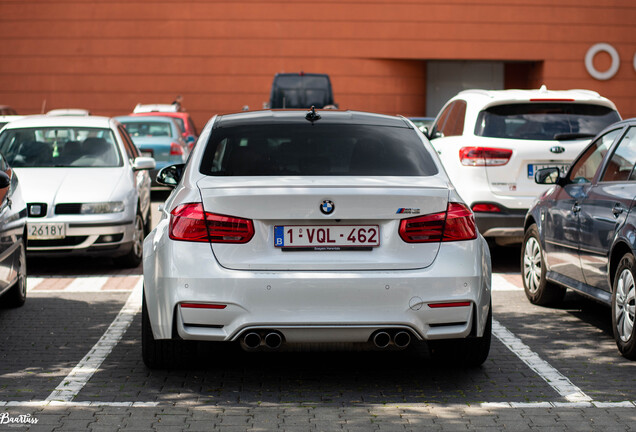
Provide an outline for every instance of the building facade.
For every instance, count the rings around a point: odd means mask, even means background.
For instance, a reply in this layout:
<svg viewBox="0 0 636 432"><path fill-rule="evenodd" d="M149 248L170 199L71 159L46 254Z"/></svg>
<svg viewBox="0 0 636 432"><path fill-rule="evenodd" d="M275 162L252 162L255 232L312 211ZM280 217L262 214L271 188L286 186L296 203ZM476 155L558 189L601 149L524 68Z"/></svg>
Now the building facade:
<svg viewBox="0 0 636 432"><path fill-rule="evenodd" d="M0 0L0 104L10 105L21 114L41 113L56 108L85 108L96 114L113 116L129 113L137 103L170 103L178 94L200 128L213 114L239 111L245 106L259 110L268 99L273 76L278 72L299 72L328 73L331 77L336 102L342 108L412 116L434 116L444 102L460 90L468 88L539 88L543 83L550 89L589 88L613 100L624 118L636 116L636 3L632 0L474 0L331 0L320 2L241 0L226 1L208 0L134 0L117 2L98 0Z"/></svg>

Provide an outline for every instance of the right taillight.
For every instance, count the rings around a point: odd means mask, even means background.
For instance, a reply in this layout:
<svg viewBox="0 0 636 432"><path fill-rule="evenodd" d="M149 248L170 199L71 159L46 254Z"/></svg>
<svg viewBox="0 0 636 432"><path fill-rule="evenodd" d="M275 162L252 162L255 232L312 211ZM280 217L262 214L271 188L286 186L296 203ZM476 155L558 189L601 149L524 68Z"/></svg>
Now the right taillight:
<svg viewBox="0 0 636 432"><path fill-rule="evenodd" d="M462 165L467 166L501 166L507 164L511 157L513 152L511 149L480 147L462 147L459 151L459 158Z"/></svg>
<svg viewBox="0 0 636 432"><path fill-rule="evenodd" d="M254 234L253 224L251 220L207 212L205 212L201 203L188 203L176 207L171 213L169 232L169 237L174 240L200 242L225 243L246 243L250 241Z"/></svg>
<svg viewBox="0 0 636 432"><path fill-rule="evenodd" d="M468 207L462 203L449 203L445 212L431 214L400 220L399 235L405 242L409 243L446 242L476 239L477 233L473 214Z"/></svg>

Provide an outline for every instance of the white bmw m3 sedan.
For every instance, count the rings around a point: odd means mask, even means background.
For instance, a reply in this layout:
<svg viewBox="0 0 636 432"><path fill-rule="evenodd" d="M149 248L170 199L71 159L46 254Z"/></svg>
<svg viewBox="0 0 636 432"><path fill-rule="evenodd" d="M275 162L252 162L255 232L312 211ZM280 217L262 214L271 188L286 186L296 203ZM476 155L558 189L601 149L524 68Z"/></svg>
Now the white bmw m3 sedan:
<svg viewBox="0 0 636 432"><path fill-rule="evenodd" d="M491 267L488 246L476 228L472 212L459 197L429 142L411 122L404 118L360 112L285 110L253 112L215 116L208 122L187 164L167 166L159 172L158 182L175 187L163 207L161 220L144 241L144 298L142 312L142 349L144 361L149 368L169 367L186 354L190 341L214 341L240 345L245 350L283 350L309 344L354 344L373 350L396 350L430 348L431 354L452 358L466 365L481 365L488 357L491 335Z"/></svg>

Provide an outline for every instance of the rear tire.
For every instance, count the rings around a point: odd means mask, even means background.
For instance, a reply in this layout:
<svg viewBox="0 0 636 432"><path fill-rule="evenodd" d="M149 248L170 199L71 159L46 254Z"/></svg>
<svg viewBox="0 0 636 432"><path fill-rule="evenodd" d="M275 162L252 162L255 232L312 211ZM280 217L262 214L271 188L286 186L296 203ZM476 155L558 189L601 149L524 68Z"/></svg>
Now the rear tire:
<svg viewBox="0 0 636 432"><path fill-rule="evenodd" d="M636 360L636 331L634 325L635 316L636 276L635 278L636 267L635 260L633 255L628 253L623 256L620 261L614 279L612 298L612 325L614 337L618 348L621 354L626 358L632 360Z"/></svg>
<svg viewBox="0 0 636 432"><path fill-rule="evenodd" d="M541 305L545 305L556 304L563 300L566 290L565 288L550 282L546 281L546 269L538 231L536 224L532 224L526 231L521 252L521 270L524 289L526 296L532 304Z"/></svg>
<svg viewBox="0 0 636 432"><path fill-rule="evenodd" d="M18 272L17 279L12 288L11 287L4 296L3 303L12 308L24 306L27 295L27 273L26 250L26 242L25 240L21 242L18 266Z"/></svg>
<svg viewBox="0 0 636 432"><path fill-rule="evenodd" d="M487 360L490 350L492 335L492 304L490 306L483 335L480 337L473 337L462 339L450 339L446 340L430 341L429 345L433 359L441 363L450 363L457 364L468 367L479 367Z"/></svg>
<svg viewBox="0 0 636 432"><path fill-rule="evenodd" d="M177 367L183 360L185 341L177 340L156 340L154 337L144 294L142 302L142 327L141 331L142 347L142 358L145 365L151 369L167 369Z"/></svg>
<svg viewBox="0 0 636 432"><path fill-rule="evenodd" d="M135 268L139 266L142 261L143 253L143 243L145 236L145 228L141 214L138 212L135 218L131 250L125 255L116 259L118 265L125 268Z"/></svg>

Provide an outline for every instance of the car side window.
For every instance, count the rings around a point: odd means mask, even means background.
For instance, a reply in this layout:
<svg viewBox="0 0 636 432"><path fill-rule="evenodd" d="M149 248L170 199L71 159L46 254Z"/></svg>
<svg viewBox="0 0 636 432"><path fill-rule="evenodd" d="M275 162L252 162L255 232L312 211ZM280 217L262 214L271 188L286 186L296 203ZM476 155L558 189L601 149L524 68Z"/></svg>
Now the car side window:
<svg viewBox="0 0 636 432"><path fill-rule="evenodd" d="M614 153L608 163L601 181L607 182L616 181L636 181L636 173L634 173L634 167L636 163L636 127L630 127L627 132L620 141Z"/></svg>
<svg viewBox="0 0 636 432"><path fill-rule="evenodd" d="M465 114L466 114L466 102L462 100L457 100L453 105L453 107L443 128L442 132L446 137L453 136L459 136L463 134Z"/></svg>
<svg viewBox="0 0 636 432"><path fill-rule="evenodd" d="M431 136L436 138L436 135L444 136L443 129L452 110L455 103L453 102L444 109L438 120L433 127Z"/></svg>
<svg viewBox="0 0 636 432"><path fill-rule="evenodd" d="M129 159L133 160L140 155L138 150L130 138L127 132L123 126L119 126L118 129L123 140L127 155Z"/></svg>
<svg viewBox="0 0 636 432"><path fill-rule="evenodd" d="M617 129L609 132L598 138L593 144L588 147L572 168L569 175L569 180L574 183L590 183L594 177L609 149L622 129Z"/></svg>

